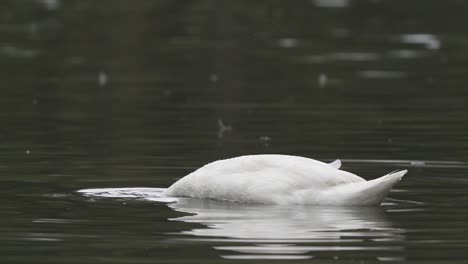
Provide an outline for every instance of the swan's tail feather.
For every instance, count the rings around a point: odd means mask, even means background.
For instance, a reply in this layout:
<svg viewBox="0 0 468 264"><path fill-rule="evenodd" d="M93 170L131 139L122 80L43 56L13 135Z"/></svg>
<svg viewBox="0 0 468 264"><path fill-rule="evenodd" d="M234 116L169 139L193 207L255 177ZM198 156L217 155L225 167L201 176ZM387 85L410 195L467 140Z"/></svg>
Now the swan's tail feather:
<svg viewBox="0 0 468 264"><path fill-rule="evenodd" d="M378 179L390 179L401 180L401 179L407 172L407 170L396 170L398 171L394 171Z"/></svg>
<svg viewBox="0 0 468 264"><path fill-rule="evenodd" d="M365 182L366 183L363 187L361 191L356 196L362 197L363 205L377 205L381 204L383 200L387 195L395 184L400 181L403 176L408 172L405 170L393 172L379 178Z"/></svg>
<svg viewBox="0 0 468 264"><path fill-rule="evenodd" d="M407 170L403 170L390 173L386 175L376 179L368 181L356 182L337 186L324 193L328 197L324 200L331 202L329 203L339 205L341 204L361 206L380 205L391 189L407 172Z"/></svg>
<svg viewBox="0 0 468 264"><path fill-rule="evenodd" d="M340 168L342 165L341 160L338 159L330 163L329 164L329 165L337 169L341 169Z"/></svg>

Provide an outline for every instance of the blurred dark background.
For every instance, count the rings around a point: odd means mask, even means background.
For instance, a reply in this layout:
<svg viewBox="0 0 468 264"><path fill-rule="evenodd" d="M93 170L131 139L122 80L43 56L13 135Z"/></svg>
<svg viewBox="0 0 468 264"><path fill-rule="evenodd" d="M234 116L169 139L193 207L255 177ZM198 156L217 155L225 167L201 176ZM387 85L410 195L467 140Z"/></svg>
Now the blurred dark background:
<svg viewBox="0 0 468 264"><path fill-rule="evenodd" d="M464 161L467 153L468 80L467 1L339 0L275 1L193 1L105 0L99 1L5 0L0 3L0 160L5 176L13 178L34 176L75 175L79 171L100 168L90 178L95 179L110 174L104 181L124 177L152 174L149 168L192 168L213 160L242 154L275 153L302 155L323 160L344 159L421 160ZM82 179L85 174L71 179Z"/></svg>

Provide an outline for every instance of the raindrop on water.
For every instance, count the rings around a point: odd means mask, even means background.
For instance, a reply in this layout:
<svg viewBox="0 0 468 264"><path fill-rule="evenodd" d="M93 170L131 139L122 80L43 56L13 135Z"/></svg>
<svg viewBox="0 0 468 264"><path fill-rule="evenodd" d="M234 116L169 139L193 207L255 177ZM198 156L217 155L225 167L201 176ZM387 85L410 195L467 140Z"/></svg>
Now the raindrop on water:
<svg viewBox="0 0 468 264"><path fill-rule="evenodd" d="M298 40L294 38L281 38L280 40L279 38L278 44L280 47L287 48L293 48L297 46L298 44Z"/></svg>
<svg viewBox="0 0 468 264"><path fill-rule="evenodd" d="M214 74L211 74L209 78L210 82L215 83L219 80L219 79L218 75L213 73Z"/></svg>
<svg viewBox="0 0 468 264"><path fill-rule="evenodd" d="M107 85L109 79L108 74L107 74L104 72L99 72L98 77L98 83L100 87L102 87L106 85Z"/></svg>
<svg viewBox="0 0 468 264"><path fill-rule="evenodd" d="M55 10L59 8L60 6L60 1L58 0L42 0L42 2L44 6L47 10Z"/></svg>
<svg viewBox="0 0 468 264"><path fill-rule="evenodd" d="M270 136L261 136L260 135L259 140L262 144L265 147L269 147L270 143L272 139Z"/></svg>
<svg viewBox="0 0 468 264"><path fill-rule="evenodd" d="M322 73L318 76L317 83L318 81L318 85L320 88L324 88L327 84L328 80L327 74L326 76L324 73Z"/></svg>
<svg viewBox="0 0 468 264"><path fill-rule="evenodd" d="M232 130L232 126L224 124L223 120L220 117L217 121L218 129L218 134L217 132L218 138L223 138L225 132L231 132Z"/></svg>

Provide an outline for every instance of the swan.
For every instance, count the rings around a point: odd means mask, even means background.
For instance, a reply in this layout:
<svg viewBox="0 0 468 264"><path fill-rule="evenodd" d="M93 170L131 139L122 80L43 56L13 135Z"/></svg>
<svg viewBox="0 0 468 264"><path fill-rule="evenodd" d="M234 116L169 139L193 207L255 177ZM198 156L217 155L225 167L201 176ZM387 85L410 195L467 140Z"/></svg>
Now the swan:
<svg viewBox="0 0 468 264"><path fill-rule="evenodd" d="M396 171L376 179L368 181L352 173L340 169L341 161L337 160L329 164L309 158L296 156L273 154L264 154L260 155L249 155L211 162L177 181L161 194L167 197L187 197L220 200L242 203L251 203L289 205L293 204L306 205L340 205L365 206L380 205L393 186L406 174L407 170Z"/></svg>

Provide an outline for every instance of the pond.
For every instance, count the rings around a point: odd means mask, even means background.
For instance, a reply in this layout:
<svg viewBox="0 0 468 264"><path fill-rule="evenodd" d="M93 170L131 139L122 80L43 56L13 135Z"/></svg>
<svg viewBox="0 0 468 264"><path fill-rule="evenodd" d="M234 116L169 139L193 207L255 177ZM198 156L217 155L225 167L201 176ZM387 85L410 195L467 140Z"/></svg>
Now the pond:
<svg viewBox="0 0 468 264"><path fill-rule="evenodd" d="M388 262L429 263L465 263L468 258L468 159L468 38L466 34L468 2L455 0L441 1L364 0L232 1L201 0L197 1L116 1L5 0L0 3L0 189L0 263L224 263L371 263ZM393 170L408 169L408 173L379 208L249 205L192 199L164 200L158 194L178 179L211 161L242 155L276 153L304 156L327 162L340 158L344 169L368 179L377 178Z"/></svg>

